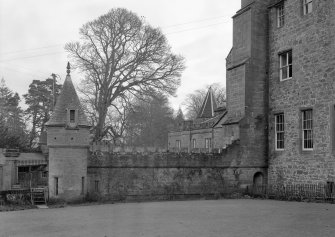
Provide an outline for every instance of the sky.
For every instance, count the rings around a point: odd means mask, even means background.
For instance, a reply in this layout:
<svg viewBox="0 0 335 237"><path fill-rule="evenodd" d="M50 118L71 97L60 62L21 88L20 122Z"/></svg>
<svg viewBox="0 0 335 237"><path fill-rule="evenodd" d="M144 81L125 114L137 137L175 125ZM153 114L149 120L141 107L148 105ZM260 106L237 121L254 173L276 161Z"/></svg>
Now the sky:
<svg viewBox="0 0 335 237"><path fill-rule="evenodd" d="M68 55L64 49L66 43L79 40L79 30L82 25L97 18L106 13L111 9L120 7L128 9L142 17L154 27L159 27L166 36L174 54L181 54L186 59L186 68L181 78L181 86L177 89L176 97L170 98L171 106L176 110L180 107L184 110L183 103L186 95L214 83L220 83L225 87L225 60L232 46L232 17L240 7L240 0L100 0L0 0L0 78L4 78L8 87L21 95L26 94L33 79L44 80L54 73L60 76L59 82L63 83L65 78ZM73 83L78 86L83 76L77 71L71 71Z"/></svg>

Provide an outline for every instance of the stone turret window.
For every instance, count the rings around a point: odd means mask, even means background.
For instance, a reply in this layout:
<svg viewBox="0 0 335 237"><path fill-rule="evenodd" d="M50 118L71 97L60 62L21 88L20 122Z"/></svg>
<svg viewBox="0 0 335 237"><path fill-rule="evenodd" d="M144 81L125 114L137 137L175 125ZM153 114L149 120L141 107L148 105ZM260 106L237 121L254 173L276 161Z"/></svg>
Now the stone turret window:
<svg viewBox="0 0 335 237"><path fill-rule="evenodd" d="M313 9L313 0L303 0L303 14L305 15L311 13Z"/></svg>
<svg viewBox="0 0 335 237"><path fill-rule="evenodd" d="M75 110L70 110L70 123L75 123Z"/></svg>
<svg viewBox="0 0 335 237"><path fill-rule="evenodd" d="M77 126L78 120L78 110L72 109L68 109L67 112L67 125L69 128L73 128Z"/></svg>

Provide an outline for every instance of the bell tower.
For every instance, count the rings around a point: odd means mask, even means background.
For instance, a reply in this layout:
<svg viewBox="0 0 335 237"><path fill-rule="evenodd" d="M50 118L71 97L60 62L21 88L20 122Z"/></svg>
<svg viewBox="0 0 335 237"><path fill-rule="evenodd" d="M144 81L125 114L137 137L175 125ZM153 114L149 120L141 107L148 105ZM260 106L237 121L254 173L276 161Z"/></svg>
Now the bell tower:
<svg viewBox="0 0 335 237"><path fill-rule="evenodd" d="M68 62L67 67L67 74L60 94L58 98L52 115L47 123L47 145L49 149L49 198L60 198L69 201L83 198L86 193L87 187L87 165L89 142L89 128L90 128L70 76L70 65Z"/></svg>

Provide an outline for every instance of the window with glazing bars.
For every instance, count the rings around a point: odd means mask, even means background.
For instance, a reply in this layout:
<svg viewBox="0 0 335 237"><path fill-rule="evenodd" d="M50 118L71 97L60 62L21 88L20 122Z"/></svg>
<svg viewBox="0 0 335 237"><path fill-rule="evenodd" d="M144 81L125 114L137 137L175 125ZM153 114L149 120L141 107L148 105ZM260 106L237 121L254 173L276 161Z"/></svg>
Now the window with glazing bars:
<svg viewBox="0 0 335 237"><path fill-rule="evenodd" d="M305 15L311 13L313 9L313 0L303 0L303 14Z"/></svg>
<svg viewBox="0 0 335 237"><path fill-rule="evenodd" d="M280 79L281 81L286 80L292 78L292 52L291 50L280 54L279 53L280 69Z"/></svg>
<svg viewBox="0 0 335 237"><path fill-rule="evenodd" d="M70 123L75 123L75 110L70 110Z"/></svg>
<svg viewBox="0 0 335 237"><path fill-rule="evenodd" d="M181 147L181 141L180 140L176 140L176 147L180 149Z"/></svg>
<svg viewBox="0 0 335 237"><path fill-rule="evenodd" d="M283 3L277 6L277 27L282 27L284 24L284 3Z"/></svg>
<svg viewBox="0 0 335 237"><path fill-rule="evenodd" d="M306 110L302 111L302 144L303 150L312 150L313 148L313 112L310 108L309 110Z"/></svg>
<svg viewBox="0 0 335 237"><path fill-rule="evenodd" d="M211 148L211 144L212 146L211 142L211 138L206 138L205 141L205 148Z"/></svg>
<svg viewBox="0 0 335 237"><path fill-rule="evenodd" d="M275 136L276 150L283 150L284 148L284 135L285 131L284 122L284 114L283 113L275 115Z"/></svg>

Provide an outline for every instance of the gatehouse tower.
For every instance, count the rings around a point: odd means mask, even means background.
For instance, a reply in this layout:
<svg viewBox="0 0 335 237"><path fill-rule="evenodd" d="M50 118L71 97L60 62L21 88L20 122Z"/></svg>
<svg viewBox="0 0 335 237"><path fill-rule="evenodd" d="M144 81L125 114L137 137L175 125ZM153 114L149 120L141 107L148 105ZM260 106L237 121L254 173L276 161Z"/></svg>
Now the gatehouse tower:
<svg viewBox="0 0 335 237"><path fill-rule="evenodd" d="M89 128L90 128L70 76L70 65L68 62L67 67L67 74L60 94L58 98L53 112L47 124L47 145L49 149L49 176L48 180L49 188L49 198L60 198L69 201L83 198L86 193L87 187L87 165L89 142Z"/></svg>

